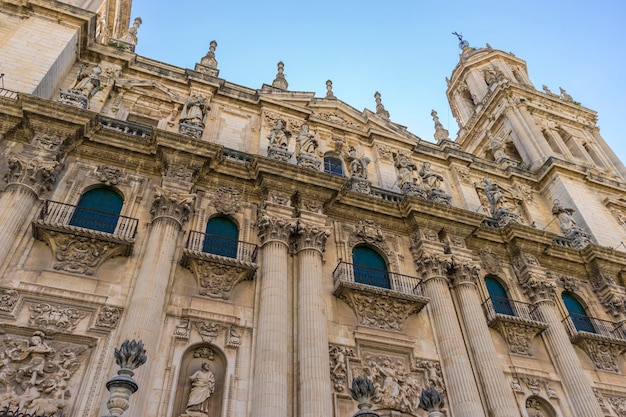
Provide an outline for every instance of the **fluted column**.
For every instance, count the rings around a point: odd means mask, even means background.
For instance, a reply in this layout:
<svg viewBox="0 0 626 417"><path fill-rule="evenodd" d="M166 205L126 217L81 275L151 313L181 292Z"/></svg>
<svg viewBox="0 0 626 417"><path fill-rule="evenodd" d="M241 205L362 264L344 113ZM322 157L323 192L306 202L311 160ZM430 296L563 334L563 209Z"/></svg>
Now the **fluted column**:
<svg viewBox="0 0 626 417"><path fill-rule="evenodd" d="M32 144L23 144L23 150L19 153L11 155L8 159L8 171L5 177L7 185L0 198L0 268L2 267L22 228L32 208L37 203L38 197L47 191L51 190L56 181L61 165L63 140L58 137L39 135L33 139Z"/></svg>
<svg viewBox="0 0 626 417"><path fill-rule="evenodd" d="M131 296L125 321L120 333L124 338L141 339L149 353L158 351L159 338L164 320L166 296L180 232L184 223L188 220L193 210L194 194L176 193L157 186L151 212L153 219L145 250L135 282L135 287ZM156 413L158 397L153 395L150 384L154 379L152 374L154 359L148 361L146 365L138 371L136 380L146 388L136 394L129 415L139 417Z"/></svg>
<svg viewBox="0 0 626 417"><path fill-rule="evenodd" d="M253 384L252 417L265 417L286 416L288 407L289 336L288 315L289 311L288 300L288 240L295 226L290 219L270 215L263 211L259 217L257 224L261 243L262 259L259 278L261 287L259 303Z"/></svg>
<svg viewBox="0 0 626 417"><path fill-rule="evenodd" d="M523 151L526 155L525 162L531 164L536 161L540 161L545 156L542 152L541 148L538 146L534 137L525 124L523 118L513 103L506 108L505 113L510 124L515 133L512 137L518 151Z"/></svg>
<svg viewBox="0 0 626 417"><path fill-rule="evenodd" d="M553 277L547 275L534 256L525 254L517 257L514 261L514 266L523 291L536 305L538 311L549 327L541 334L550 352L560 376L564 388L569 398L575 417L602 417L604 414L596 398L592 388L592 381L583 369L562 322L562 319L557 311L554 300L556 284Z"/></svg>
<svg viewBox="0 0 626 417"><path fill-rule="evenodd" d="M491 417L519 417L519 411L513 394L506 380L481 307L481 303L476 285L479 269L478 265L453 263L451 269L451 276L459 307L459 314L465 326L467 339L479 378L484 390L486 404Z"/></svg>
<svg viewBox="0 0 626 417"><path fill-rule="evenodd" d="M322 262L325 244L330 232L314 225L304 225L298 222L296 247L298 258L298 284L297 295L298 317L298 351L300 400L299 417L309 417L332 416L331 382L328 367L329 358L328 347L327 321L323 288Z"/></svg>
<svg viewBox="0 0 626 417"><path fill-rule="evenodd" d="M480 398L480 396L463 339L462 333L448 285L447 270L450 265L449 261L435 256L426 256L415 260L421 271L425 294L430 300L428 304L436 334L445 380L447 397L455 416L466 417L485 417Z"/></svg>

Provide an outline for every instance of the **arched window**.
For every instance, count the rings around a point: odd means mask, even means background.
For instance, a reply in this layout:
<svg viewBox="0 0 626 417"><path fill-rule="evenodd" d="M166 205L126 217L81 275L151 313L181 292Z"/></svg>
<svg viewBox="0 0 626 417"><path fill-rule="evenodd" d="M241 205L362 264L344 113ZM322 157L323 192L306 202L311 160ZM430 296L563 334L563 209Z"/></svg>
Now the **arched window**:
<svg viewBox="0 0 626 417"><path fill-rule="evenodd" d="M324 172L325 172L340 176L344 176L343 169L343 164L340 158L333 156L324 156Z"/></svg>
<svg viewBox="0 0 626 417"><path fill-rule="evenodd" d="M588 316L584 307L573 294L565 292L561 295L564 304L577 331L583 331L593 333L597 333L589 317Z"/></svg>
<svg viewBox="0 0 626 417"><path fill-rule="evenodd" d="M115 231L123 203L123 198L116 191L106 188L95 188L84 193L81 197L74 212L69 224L73 226L110 233Z"/></svg>
<svg viewBox="0 0 626 417"><path fill-rule="evenodd" d="M385 260L372 248L365 246L355 246L352 251L353 263L355 282L369 285L381 288L391 289L390 281Z"/></svg>
<svg viewBox="0 0 626 417"><path fill-rule="evenodd" d="M227 217L218 216L210 219L206 227L206 233L203 245L203 252L209 253L232 258L237 258L238 226Z"/></svg>
<svg viewBox="0 0 626 417"><path fill-rule="evenodd" d="M514 316L513 310L506 291L503 285L494 277L489 275L485 277L485 283L490 297L492 302L493 307L496 313L505 315Z"/></svg>

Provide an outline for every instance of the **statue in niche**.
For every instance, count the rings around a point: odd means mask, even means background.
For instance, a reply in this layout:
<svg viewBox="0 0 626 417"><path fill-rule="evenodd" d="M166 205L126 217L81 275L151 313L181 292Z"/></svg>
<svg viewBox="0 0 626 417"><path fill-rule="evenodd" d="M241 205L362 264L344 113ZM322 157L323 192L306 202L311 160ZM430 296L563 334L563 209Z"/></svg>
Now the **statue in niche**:
<svg viewBox="0 0 626 417"><path fill-rule="evenodd" d="M187 403L186 411L190 411L201 412L208 416L208 401L215 388L215 378L210 369L208 362L203 362L200 370L197 370L190 378L192 386Z"/></svg>
<svg viewBox="0 0 626 417"><path fill-rule="evenodd" d="M267 138L270 142L270 146L280 147L286 149L288 146L291 135L292 137L292 132L286 128L286 121L280 118L271 129L269 134Z"/></svg>
<svg viewBox="0 0 626 417"><path fill-rule="evenodd" d="M88 99L92 97L98 90L101 84L100 77L102 70L98 65L94 66L88 74L85 65L81 64L75 85L70 90L71 93L82 95Z"/></svg>
<svg viewBox="0 0 626 417"><path fill-rule="evenodd" d="M180 118L180 124L185 123L197 126L204 127L204 122L206 114L208 107L206 104L205 98L201 96L191 96L184 104Z"/></svg>

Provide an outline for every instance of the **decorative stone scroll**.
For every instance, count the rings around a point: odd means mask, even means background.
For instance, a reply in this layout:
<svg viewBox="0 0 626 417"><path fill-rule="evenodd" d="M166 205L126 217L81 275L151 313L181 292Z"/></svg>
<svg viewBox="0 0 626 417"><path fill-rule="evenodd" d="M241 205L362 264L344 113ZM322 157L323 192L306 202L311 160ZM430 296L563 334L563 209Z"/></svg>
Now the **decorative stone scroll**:
<svg viewBox="0 0 626 417"><path fill-rule="evenodd" d="M18 302L19 298L19 293L15 290L0 288L0 312L12 314Z"/></svg>
<svg viewBox="0 0 626 417"><path fill-rule="evenodd" d="M107 306L106 305L101 307L98 311L94 325L96 329L109 331L115 329L118 325L122 315L123 310L117 307Z"/></svg>
<svg viewBox="0 0 626 417"><path fill-rule="evenodd" d="M537 322L530 323L525 320L512 316L504 317L500 315L497 320L494 320L488 324L498 331L507 342L510 352L514 354L531 357L533 356L531 348L533 339L549 326L545 324Z"/></svg>
<svg viewBox="0 0 626 417"><path fill-rule="evenodd" d="M78 325L81 320L87 316L85 312L77 308L71 306L49 303L38 303L29 305L30 314L29 325L44 331L48 334L54 334L58 332L71 333Z"/></svg>
<svg viewBox="0 0 626 417"><path fill-rule="evenodd" d="M34 415L51 415L71 408L71 404L76 401L89 354L85 339L82 344L68 342L63 339L46 340L46 334L40 331L35 331L30 338L24 336L20 330L20 335L5 333L0 339L0 357L2 357L1 382L4 387L0 396L0 404L11 409L19 408L20 411Z"/></svg>

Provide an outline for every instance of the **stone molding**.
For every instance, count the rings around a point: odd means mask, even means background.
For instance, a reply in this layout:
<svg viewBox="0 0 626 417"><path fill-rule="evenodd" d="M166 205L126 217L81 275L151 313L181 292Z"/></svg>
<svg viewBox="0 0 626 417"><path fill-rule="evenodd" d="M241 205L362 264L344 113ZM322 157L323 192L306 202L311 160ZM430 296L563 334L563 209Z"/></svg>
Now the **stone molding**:
<svg viewBox="0 0 626 417"><path fill-rule="evenodd" d="M531 254L523 253L514 258L512 264L523 293L533 302L544 300L553 300L556 292L556 286L555 279L552 275L547 273L544 268L540 266L536 257Z"/></svg>

